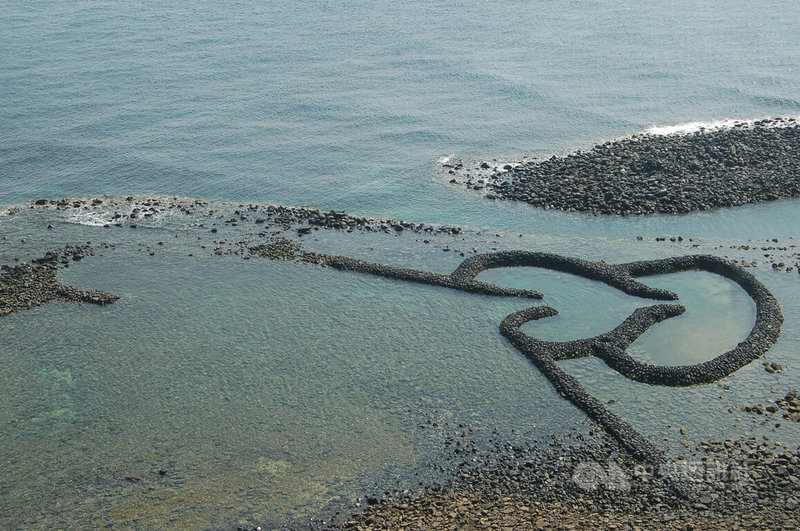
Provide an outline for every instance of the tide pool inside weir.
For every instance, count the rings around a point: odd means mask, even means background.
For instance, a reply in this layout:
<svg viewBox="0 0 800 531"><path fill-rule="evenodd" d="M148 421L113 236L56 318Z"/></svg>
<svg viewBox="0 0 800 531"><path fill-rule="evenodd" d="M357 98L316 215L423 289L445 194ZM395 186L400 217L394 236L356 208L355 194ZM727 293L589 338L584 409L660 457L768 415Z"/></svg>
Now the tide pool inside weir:
<svg viewBox="0 0 800 531"><path fill-rule="evenodd" d="M174 229L109 229L57 222L51 231L40 230L50 213L26 212L3 220L4 234L15 235L1 247L4 258L35 254L67 233L91 241L115 240L118 245L59 272L59 281L83 289L103 289L122 298L106 308L57 302L0 319L4 365L0 410L10 412L1 430L3 525L47 526L67 519L88 525L102 521L127 526L169 522L226 527L239 519L260 523L298 521L342 496L344 504L391 481L414 487L419 479L437 476L428 462L436 459L442 442L436 431L416 429L427 419L451 419L508 441L562 434L571 428L590 429L582 413L558 396L544 377L498 334L498 323L507 315L537 301L488 297L293 263L213 255L200 249L194 231ZM776 433L758 417L726 411L735 402L752 403L798 385L792 372L773 377L755 362L717 384L678 389L632 383L593 358L559 363L619 415L673 455L683 450L680 437L697 443L708 434L768 433L774 439L798 440L797 428L789 421ZM709 342L699 352L688 342L681 350L694 361L711 358L734 345L752 326L753 308L737 285L704 272L640 278L649 285L676 291L687 308L687 323L671 319L652 328L663 337L643 338L630 350L639 360L668 365L682 330L694 332ZM653 304L585 279L535 269L486 271L479 280L539 290L564 318L526 324L558 341L606 332L637 307ZM559 252L575 243L533 236L490 237L470 231L455 237L418 235L340 234L319 231L301 241L312 250L334 249L360 258L447 273L464 259L441 248L521 248ZM796 276L760 270L756 274L779 299L787 318L783 336L766 357L792 365L798 347ZM688 253L664 243L586 239L587 254L613 262ZM241 228L228 227L218 237L233 238ZM730 317L724 328L717 315Z"/></svg>
<svg viewBox="0 0 800 531"><path fill-rule="evenodd" d="M755 305L748 295L733 281L708 272L691 271L638 278L646 285L675 291L686 311L683 315L673 317L652 327L631 346L631 352L641 361L657 365L690 365L711 359L729 350L745 338L753 323L755 315ZM656 304L656 301L629 296L600 282L587 280L567 273L531 268L492 269L481 274L479 280L524 289L546 286L545 301L559 311L558 315L526 324L522 327L529 335L546 341L566 341L595 336L613 329L637 308Z"/></svg>

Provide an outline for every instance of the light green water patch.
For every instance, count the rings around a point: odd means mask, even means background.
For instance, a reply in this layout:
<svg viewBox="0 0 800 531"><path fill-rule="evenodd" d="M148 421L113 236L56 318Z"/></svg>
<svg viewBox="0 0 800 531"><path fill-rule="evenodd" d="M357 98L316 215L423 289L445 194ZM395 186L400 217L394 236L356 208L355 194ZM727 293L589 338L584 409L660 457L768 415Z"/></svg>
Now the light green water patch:
<svg viewBox="0 0 800 531"><path fill-rule="evenodd" d="M755 305L750 297L735 283L721 276L705 272L691 271L641 279L647 284L675 292L686 309L684 314L653 326L631 346L630 352L648 363L664 365L681 365L698 363L715 357L734 347L747 336L755 320ZM603 283L570 274L538 268L500 268L481 272L478 279L500 285L541 291L545 296L542 302L558 310L559 315L523 325L523 330L533 337L548 341L564 341L592 337L606 332L617 326L637 308L663 302L632 297Z"/></svg>
<svg viewBox="0 0 800 531"><path fill-rule="evenodd" d="M639 279L649 285L672 291L679 295L679 301L686 309L685 313L653 326L629 348L630 353L644 362L659 365L691 365L715 358L733 348L747 337L755 321L756 304L739 285L729 279L712 273L697 271L650 277Z"/></svg>
<svg viewBox="0 0 800 531"><path fill-rule="evenodd" d="M541 303L548 305L560 312L556 316L526 323L522 328L529 336L548 341L565 341L596 336L612 329L620 323L635 309L653 303L626 294L601 282L593 281L580 276L539 268L519 267L521 268L498 268L485 271L478 275L479 280L504 286L541 291L545 295ZM529 304L537 304L534 300Z"/></svg>

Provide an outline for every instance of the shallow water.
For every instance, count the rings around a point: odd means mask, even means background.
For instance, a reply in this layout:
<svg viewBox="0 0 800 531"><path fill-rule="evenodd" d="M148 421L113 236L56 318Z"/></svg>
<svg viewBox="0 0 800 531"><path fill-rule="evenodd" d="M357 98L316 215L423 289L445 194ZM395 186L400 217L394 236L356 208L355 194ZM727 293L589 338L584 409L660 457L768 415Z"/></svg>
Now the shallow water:
<svg viewBox="0 0 800 531"><path fill-rule="evenodd" d="M169 253L158 256L120 249L75 264L61 275L70 284L108 290L121 296L120 303L105 308L55 303L3 319L4 392L4 519L29 525L50 525L63 513L79 526L110 522L146 526L167 523L224 526L239 517L261 522L313 513L332 499L350 501L363 494L364 483L400 476L409 484L436 450L415 425L420 409L491 426L545 426L546 433L558 433L580 421L580 415L550 393L544 379L495 334L504 300L471 305L467 295L289 263L226 258L198 260ZM123 479L130 474L144 478L134 486ZM162 478L154 472L163 465L170 472Z"/></svg>
<svg viewBox="0 0 800 531"><path fill-rule="evenodd" d="M34 258L67 242L109 242L117 245L60 273L63 282L117 293L122 299L106 308L55 303L0 319L0 527L218 527L300 523L394 484L411 488L440 474L429 462L441 458L442 432L418 427L430 420L473 426L476 439L486 442L495 428L506 441L590 430L583 414L554 394L547 381L498 334L501 318L536 301L496 299L303 265L213 255L214 241L258 240L257 228L221 224L240 203L285 203L419 222L463 225L467 230L457 236L316 232L302 241L309 249L441 272L453 271L465 255L497 249L541 250L613 263L701 252L760 262L753 272L777 296L786 318L781 339L765 357L789 365L787 372L770 376L755 362L717 384L678 389L632 383L593 358L561 362L595 395L674 456L708 435L763 434L790 444L800 441L797 426L739 412L734 405L771 401L798 387L800 291L797 272L772 271L764 253L787 262L797 248L797 199L679 216L596 218L488 200L449 184L436 159L514 160L559 154L651 128L688 122L800 115L796 36L800 11L780 2L669 3L605 2L320 2L309 5L268 2L42 2L0 4L0 206L43 198L150 193L217 199L219 232L212 236L200 220L167 213L135 229L101 226L114 211L0 211L0 262ZM653 327L630 348L636 358L655 364L689 364L723 353L746 335L753 320L753 303L734 283L704 272L642 279L677 292L688 313ZM585 279L542 270L495 270L483 273L481 279L540 290L560 316L526 325L527 333L557 341L604 333L645 302ZM683 241L654 242L654 236L680 236Z"/></svg>
<svg viewBox="0 0 800 531"><path fill-rule="evenodd" d="M123 527L177 525L226 528L235 523L297 524L326 507L341 509L367 493L393 484L408 489L441 476L428 462L440 460L443 432L418 428L430 420L473 427L476 441L541 439L590 428L582 413L554 393L548 381L498 334L498 324L507 315L534 303L557 307L561 315L525 325L526 332L544 339L565 340L595 335L613 328L636 308L654 303L583 278L534 268L498 269L481 273L480 280L543 291L544 301L496 298L300 264L211 255L197 229L158 226L123 229L74 224L69 213L37 210L3 218L3 256L34 256L68 234L82 241L114 241L118 244L61 271L60 279L67 284L110 291L122 298L106 308L56 302L0 320L4 369L0 408L3 412L3 517L6 524L45 527L67 519L78 527L112 523ZM772 377L756 362L718 384L681 389L653 387L628 381L595 359L560 362L590 391L673 455L684 449L678 440L699 441L710 434L763 433L788 443L798 440L798 428L761 426L753 415L727 413L732 404L762 402L799 383L791 371ZM643 361L660 364L696 363L720 354L745 337L754 319L754 304L736 284L710 273L690 272L641 279L678 293L688 312L651 328L630 350ZM534 235L495 236L468 230L457 237L406 235L320 232L302 243L310 249L336 248L345 254L436 271L451 271L463 258L443 249L537 248L560 252L571 243ZM762 270L756 274L778 295L787 318L782 338L767 356L790 366L796 362L798 282L794 275ZM584 250L620 257L680 254L673 243L630 240L587 240ZM43 240L21 241L47 221L56 223ZM245 229L230 227L214 236L228 238Z"/></svg>

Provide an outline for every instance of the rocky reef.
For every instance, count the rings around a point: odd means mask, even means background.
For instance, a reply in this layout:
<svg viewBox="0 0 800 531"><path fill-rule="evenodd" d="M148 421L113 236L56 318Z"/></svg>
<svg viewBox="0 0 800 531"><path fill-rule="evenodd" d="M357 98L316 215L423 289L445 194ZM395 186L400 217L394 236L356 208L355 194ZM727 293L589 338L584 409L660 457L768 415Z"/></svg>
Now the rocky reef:
<svg viewBox="0 0 800 531"><path fill-rule="evenodd" d="M44 256L29 263L23 263L13 266L4 265L0 274L0 317L16 312L32 308L56 300L75 302L82 302L100 305L108 305L119 299L116 295L97 290L81 290L58 282L56 275L60 265L67 265L70 260L78 261L91 252L91 246L67 246L62 250L49 252Z"/></svg>
<svg viewBox="0 0 800 531"><path fill-rule="evenodd" d="M587 151L578 151L565 157L555 156L545 160L494 166L485 162L468 172L462 164L450 164L445 170L453 177L449 182L480 191L488 198L522 201L541 208L609 215L658 214L678 214L800 196L800 128L793 118L784 119L776 118L749 123L741 122L730 128L666 135L644 134L598 145Z"/></svg>

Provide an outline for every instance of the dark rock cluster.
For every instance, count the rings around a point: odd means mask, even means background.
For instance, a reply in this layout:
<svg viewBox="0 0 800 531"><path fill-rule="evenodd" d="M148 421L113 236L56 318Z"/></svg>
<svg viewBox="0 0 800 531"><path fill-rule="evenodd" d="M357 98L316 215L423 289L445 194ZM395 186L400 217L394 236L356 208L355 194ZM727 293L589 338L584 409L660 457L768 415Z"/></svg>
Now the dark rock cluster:
<svg viewBox="0 0 800 531"><path fill-rule="evenodd" d="M56 300L91 303L101 305L111 304L119 298L115 295L96 290L79 290L73 287L64 285L57 281L56 274L60 265L67 265L70 260L78 261L92 252L90 246L66 246L63 250L48 252L44 257L34 260L30 263L23 263L13 266L3 266L0 275L0 316L32 308Z"/></svg>
<svg viewBox="0 0 800 531"><path fill-rule="evenodd" d="M797 243L793 243L794 237L789 237L782 240L775 237L755 240L749 239L744 242L728 245L714 245L712 250L723 254L717 254L744 268L758 268L775 273L800 273L800 254ZM656 236L651 240L672 244L673 247L699 249L706 246L704 241L698 238L679 236ZM643 235L636 236L637 241L646 240Z"/></svg>
<svg viewBox="0 0 800 531"><path fill-rule="evenodd" d="M294 225L304 225L297 229L298 235L306 235L316 228L323 228L339 230L362 230L376 232L380 231L388 233L409 230L413 232L439 233L444 232L458 233L460 229L447 227L437 227L403 221L370 218L352 215L342 211L322 211L318 209L307 207L297 207L277 205L262 206L258 205L240 205L239 209L234 212L235 216L226 222L234 224L250 220L254 216L252 220L257 224L268 224L272 226L281 226L287 230Z"/></svg>
<svg viewBox="0 0 800 531"><path fill-rule="evenodd" d="M635 214L678 214L800 196L800 128L792 118L757 121L753 124L740 123L732 128L677 135L640 135L595 146L590 150L544 160L505 166L479 179L467 178L464 182L468 187L482 190L488 197L523 201L542 208L598 214L628 215Z"/></svg>
<svg viewBox="0 0 800 531"><path fill-rule="evenodd" d="M763 510L779 519L782 514L793 515L795 523L800 516L797 510L800 506L800 449L787 447L764 440L758 441L753 437L746 439L727 439L719 441L707 441L699 444L698 449L703 452L704 459L734 465L736 476L727 478L735 480L732 496L717 492L713 502L709 504L714 509L732 514ZM765 527L774 528L774 524L765 522Z"/></svg>
<svg viewBox="0 0 800 531"><path fill-rule="evenodd" d="M774 361L772 362L766 362L766 361L761 364L765 367L765 371L771 374L779 373L784 371L788 368L786 366L780 363Z"/></svg>
<svg viewBox="0 0 800 531"><path fill-rule="evenodd" d="M747 405L741 408L746 412L750 413L773 416L783 411L782 416L784 419L796 422L800 422L800 397L797 390L793 390L788 393L782 398L775 401L775 404L765 406L761 403L751 405Z"/></svg>
<svg viewBox="0 0 800 531"><path fill-rule="evenodd" d="M406 230L416 233L457 235L462 231L459 227L437 226L409 222L404 220L378 219L353 215L342 211L323 211L315 208L275 205L239 204L232 212L220 217L220 225L237 226L248 224L265 227L278 227L288 230L295 228L300 236L308 234L313 230L320 228L351 231L358 230L373 232L398 233ZM60 210L96 211L102 209L107 215L105 226L110 227L127 225L135 229L137 221L147 222L167 213L179 212L188 217L196 217L200 225L215 226L217 217L224 215L207 202L176 197L147 196L141 197L130 196L123 198L87 198L39 199L29 204L30 208L52 208ZM212 232L217 232L217 228L211 228ZM12 209L9 214L16 212Z"/></svg>
<svg viewBox="0 0 800 531"><path fill-rule="evenodd" d="M248 248L251 255L253 255L274 260L301 260L304 254L300 244L281 237L274 237L270 243L256 245Z"/></svg>
<svg viewBox="0 0 800 531"><path fill-rule="evenodd" d="M775 407L785 411L783 414L783 418L796 422L800 422L800 396L798 395L798 391L794 390L786 394L784 398L776 401Z"/></svg>

